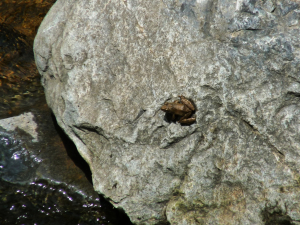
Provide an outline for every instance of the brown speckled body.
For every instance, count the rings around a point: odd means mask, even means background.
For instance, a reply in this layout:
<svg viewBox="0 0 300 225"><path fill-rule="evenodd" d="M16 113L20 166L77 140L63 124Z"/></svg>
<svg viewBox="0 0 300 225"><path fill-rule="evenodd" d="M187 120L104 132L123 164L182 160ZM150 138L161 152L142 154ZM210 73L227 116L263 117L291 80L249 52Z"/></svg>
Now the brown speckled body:
<svg viewBox="0 0 300 225"><path fill-rule="evenodd" d="M179 123L184 124L190 124L194 122L195 122L196 119L193 117L189 118L193 113L195 110L195 108L193 104L187 99L183 96L178 96L180 97L180 101L177 100L172 103L166 102L161 108L162 111L172 114L172 120L174 120L176 115L181 117L178 121Z"/></svg>

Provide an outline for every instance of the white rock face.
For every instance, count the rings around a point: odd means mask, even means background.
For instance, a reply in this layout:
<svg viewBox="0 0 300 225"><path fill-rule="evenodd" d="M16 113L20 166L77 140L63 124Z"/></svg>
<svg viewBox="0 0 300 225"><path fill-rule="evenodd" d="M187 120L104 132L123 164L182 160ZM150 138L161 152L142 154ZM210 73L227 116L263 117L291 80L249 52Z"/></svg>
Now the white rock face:
<svg viewBox="0 0 300 225"><path fill-rule="evenodd" d="M135 0L58 0L45 18L35 39L34 48L36 62L41 74L47 100L61 126L77 146L79 152L90 165L93 175L94 188L109 199L117 207L123 208L135 224L156 224L160 222L175 224L276 224L300 224L300 55L299 2L290 0L279 1L214 0L153 0L149 1ZM177 123L168 122L160 108L165 102L177 100L180 94L193 100L197 108L196 122L190 126L182 126Z"/></svg>

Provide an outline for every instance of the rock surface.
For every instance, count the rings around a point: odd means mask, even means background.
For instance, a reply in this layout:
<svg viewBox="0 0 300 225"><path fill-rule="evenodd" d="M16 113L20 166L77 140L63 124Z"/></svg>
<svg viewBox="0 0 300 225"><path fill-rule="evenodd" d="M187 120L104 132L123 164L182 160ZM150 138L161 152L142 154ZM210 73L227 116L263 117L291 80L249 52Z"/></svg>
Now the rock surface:
<svg viewBox="0 0 300 225"><path fill-rule="evenodd" d="M93 174L94 188L116 206L124 209L135 224L155 224L161 222L178 224L300 224L300 134L300 60L299 21L300 15L299 2L291 0L236 0L173 0L169 1L115 0L98 1L94 0L58 0L44 19L34 42L35 59L42 78L48 104L52 109L60 125L74 142L80 153L89 164ZM183 95L193 100L197 108L196 122L190 126L185 126L165 120L165 115L160 109L164 102L178 99L177 95Z"/></svg>
<svg viewBox="0 0 300 225"><path fill-rule="evenodd" d="M79 154L75 146L58 126L46 102L38 71L35 64L33 53L33 41L40 23L48 10L56 0L20 0L16 1L6 0L0 2L0 221L0 225L23 224L58 224L62 225L71 224L101 224L106 225L131 224L124 214L116 210L94 191L91 181L91 175L88 165Z"/></svg>

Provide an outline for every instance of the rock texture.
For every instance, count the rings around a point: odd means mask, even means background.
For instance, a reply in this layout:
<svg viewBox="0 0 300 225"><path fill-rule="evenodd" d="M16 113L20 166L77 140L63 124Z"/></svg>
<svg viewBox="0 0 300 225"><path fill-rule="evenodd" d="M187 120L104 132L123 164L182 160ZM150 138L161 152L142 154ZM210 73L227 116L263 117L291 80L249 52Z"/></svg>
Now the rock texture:
<svg viewBox="0 0 300 225"><path fill-rule="evenodd" d="M48 104L52 109L60 125L74 142L80 153L90 165L93 175L94 188L105 196L117 207L123 208L135 224L155 224L168 221L173 224L300 224L300 118L300 88L299 21L300 15L299 2L294 0L161 0L144 1L140 0L76 0L58 0L44 19L35 40L34 47L35 58L45 90ZM193 100L198 109L196 113L197 122L188 127L167 121L164 114L160 109L164 102L178 99L177 95L183 95Z"/></svg>

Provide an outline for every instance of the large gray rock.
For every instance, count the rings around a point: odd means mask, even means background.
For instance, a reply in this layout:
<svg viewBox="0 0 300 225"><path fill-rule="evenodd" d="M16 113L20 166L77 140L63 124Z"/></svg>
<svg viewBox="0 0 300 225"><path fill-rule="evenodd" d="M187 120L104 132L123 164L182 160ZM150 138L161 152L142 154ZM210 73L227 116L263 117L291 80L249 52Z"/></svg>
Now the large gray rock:
<svg viewBox="0 0 300 225"><path fill-rule="evenodd" d="M90 165L93 175L94 188L109 199L117 207L123 208L135 224L154 224L165 221L175 224L300 224L300 55L299 2L294 0L218 0L153 0L149 1L137 0L58 0L45 18L36 37L34 48L36 62L42 77L48 103L61 126L77 146L79 152ZM165 114L160 109L164 102L178 99L177 95L183 95L192 99L197 106L196 123L188 126L168 122L164 118Z"/></svg>

